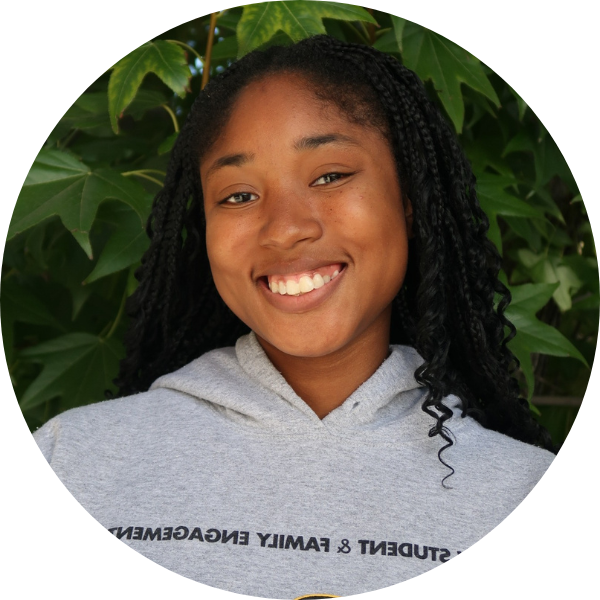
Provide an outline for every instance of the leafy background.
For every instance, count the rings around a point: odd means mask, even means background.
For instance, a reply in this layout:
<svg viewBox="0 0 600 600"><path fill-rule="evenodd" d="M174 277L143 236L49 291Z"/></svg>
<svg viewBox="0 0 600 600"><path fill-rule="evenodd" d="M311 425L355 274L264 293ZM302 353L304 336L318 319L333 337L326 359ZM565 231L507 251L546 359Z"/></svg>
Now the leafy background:
<svg viewBox="0 0 600 600"><path fill-rule="evenodd" d="M569 431L586 388L597 337L599 300L598 267L590 225L578 188L558 148L539 120L510 86L469 53L438 34L396 16L351 5L298 0L291 2L268 2L237 7L187 22L134 50L87 89L55 127L33 165L20 194L9 229L2 270L2 332L10 374L26 420L32 430L63 410L103 399L117 373L126 321L123 310L126 297L136 288L133 273L148 243L143 229L155 193L161 188L170 150L192 102L209 77L255 47L286 43L319 33L377 47L417 72L454 128L476 171L481 204L491 220L490 237L503 255L503 277L514 295L508 313L519 333L509 346L521 361L520 381L534 411L560 445Z"/></svg>

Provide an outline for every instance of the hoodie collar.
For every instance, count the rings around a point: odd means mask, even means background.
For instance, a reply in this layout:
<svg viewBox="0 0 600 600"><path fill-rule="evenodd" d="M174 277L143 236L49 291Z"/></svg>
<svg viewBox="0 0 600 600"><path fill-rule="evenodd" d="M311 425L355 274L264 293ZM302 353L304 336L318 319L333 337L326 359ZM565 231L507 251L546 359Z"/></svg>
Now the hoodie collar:
<svg viewBox="0 0 600 600"><path fill-rule="evenodd" d="M312 421L328 428L350 428L369 424L374 425L382 418L386 420L393 415L388 414L389 405L400 395L420 388L414 377L414 373L423 361L415 349L405 346L390 346L390 354L373 375L360 386L338 407L321 420L314 412L294 391L268 358L253 332L236 341L236 353L240 366L249 376L308 416ZM399 417L413 406L411 402L393 412Z"/></svg>
<svg viewBox="0 0 600 600"><path fill-rule="evenodd" d="M238 339L235 348L218 349L205 354L176 372L160 377L150 389L170 389L185 393L201 401L208 403L225 417L254 428L266 429L274 433L285 434L327 429L333 432L379 429L409 419L417 412L422 417L420 406L425 390L415 381L414 372L422 363L422 359L414 349L406 346L390 346L391 353L374 374L357 389L338 407L321 420L314 412L295 392L267 357L253 332Z"/></svg>

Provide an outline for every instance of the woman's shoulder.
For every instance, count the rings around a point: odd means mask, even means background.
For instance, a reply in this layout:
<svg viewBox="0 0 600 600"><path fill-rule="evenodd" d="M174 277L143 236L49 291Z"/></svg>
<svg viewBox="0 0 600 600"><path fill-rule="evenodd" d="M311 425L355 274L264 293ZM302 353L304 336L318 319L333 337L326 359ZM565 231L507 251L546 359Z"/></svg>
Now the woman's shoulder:
<svg viewBox="0 0 600 600"><path fill-rule="evenodd" d="M448 423L448 427L455 436L455 443L454 447L462 462L467 463L471 472L481 472L481 477L490 480L497 479L507 485L513 484L519 486L528 482L536 483L548 469L555 457L553 453L545 449L520 441L501 433L486 428L470 417L462 418L456 415ZM455 417L460 424L453 429L451 422ZM452 449L448 454L453 454Z"/></svg>
<svg viewBox="0 0 600 600"><path fill-rule="evenodd" d="M162 401L158 396L157 391L150 390L130 395L101 401L65 410L51 419L47 424L54 423L73 425L92 422L98 419L108 419L116 422L134 415L139 411L146 411L149 404Z"/></svg>
<svg viewBox="0 0 600 600"><path fill-rule="evenodd" d="M34 438L48 461L58 444L92 445L99 439L116 438L130 431L155 428L156 424L168 422L168 416L178 404L180 409L185 406L186 401L181 395L165 393L167 390L152 390L133 395L99 402L70 409L55 416L33 433Z"/></svg>
<svg viewBox="0 0 600 600"><path fill-rule="evenodd" d="M206 353L180 368L157 378L147 391L81 406L64 411L52 419L38 431L41 431L49 425L53 427L80 427L93 428L102 423L109 426L125 425L156 416L161 419L175 407L190 406L190 395L197 400L198 396L186 388L186 384L192 382L197 384L216 379L220 384L230 376L235 365L234 349L229 347L214 350Z"/></svg>

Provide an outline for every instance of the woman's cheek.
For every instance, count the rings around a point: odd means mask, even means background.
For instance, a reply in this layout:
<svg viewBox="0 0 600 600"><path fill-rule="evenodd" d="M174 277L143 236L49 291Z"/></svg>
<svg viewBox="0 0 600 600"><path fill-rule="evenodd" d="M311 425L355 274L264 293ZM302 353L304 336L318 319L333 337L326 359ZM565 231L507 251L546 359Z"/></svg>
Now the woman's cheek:
<svg viewBox="0 0 600 600"><path fill-rule="evenodd" d="M247 232L240 222L229 215L224 215L207 222L206 238L207 246L207 252L214 282L220 296L230 309L241 319L247 323L249 318L245 313L248 296L247 284L252 283L251 275L252 271L250 262L254 252Z"/></svg>

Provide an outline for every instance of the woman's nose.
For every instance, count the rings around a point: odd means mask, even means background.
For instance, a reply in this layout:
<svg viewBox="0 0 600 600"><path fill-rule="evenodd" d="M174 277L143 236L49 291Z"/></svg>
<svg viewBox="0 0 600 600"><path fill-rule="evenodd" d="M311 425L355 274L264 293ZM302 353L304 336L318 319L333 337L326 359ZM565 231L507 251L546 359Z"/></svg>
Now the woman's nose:
<svg viewBox="0 0 600 600"><path fill-rule="evenodd" d="M283 249L291 249L300 243L307 241L314 241L320 238L324 231L317 212L309 199L301 194L288 191L281 191L269 195L264 204L264 219L260 234L260 244L265 247L271 246Z"/></svg>

